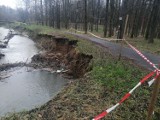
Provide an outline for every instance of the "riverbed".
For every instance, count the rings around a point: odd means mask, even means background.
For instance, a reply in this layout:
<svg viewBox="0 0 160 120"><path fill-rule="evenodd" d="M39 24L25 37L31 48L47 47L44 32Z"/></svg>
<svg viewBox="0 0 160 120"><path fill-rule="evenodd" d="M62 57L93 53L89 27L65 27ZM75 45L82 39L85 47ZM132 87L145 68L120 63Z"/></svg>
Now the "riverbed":
<svg viewBox="0 0 160 120"><path fill-rule="evenodd" d="M38 107L44 104L50 100L66 85L67 82L68 81L58 74L40 70L35 69L28 67L18 67L10 69L7 71L0 71L0 75L4 75L9 76L4 79L0 80L0 116L3 116L10 112L17 112L25 110L30 110L34 108ZM21 62L30 63L33 56L39 52L35 44L32 40L27 37L19 35L15 35L12 39L11 38L7 46L7 48L0 48L0 52L4 54L5 56L1 59L0 60L0 65L5 64L11 64ZM3 41L4 37L8 34L9 31L10 30L2 27L0 27L0 41L4 42Z"/></svg>

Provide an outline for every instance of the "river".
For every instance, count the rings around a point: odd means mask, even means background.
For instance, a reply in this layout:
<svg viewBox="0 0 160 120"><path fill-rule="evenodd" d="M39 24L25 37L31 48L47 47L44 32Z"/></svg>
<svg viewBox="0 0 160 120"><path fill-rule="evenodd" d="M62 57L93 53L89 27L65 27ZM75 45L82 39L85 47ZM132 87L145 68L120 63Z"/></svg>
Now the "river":
<svg viewBox="0 0 160 120"><path fill-rule="evenodd" d="M3 116L10 112L17 112L25 110L30 110L34 108L38 107L44 104L48 101L52 99L66 84L67 82L68 81L61 76L54 73L53 74L46 71L38 70L32 69L34 68L22 67L17 67L11 69L7 71L0 71L0 75L2 74L6 74L10 77L0 80L0 116ZM0 52L4 54L5 56L1 59L0 60L0 64L12 63L21 62L29 62L31 61L31 57L39 52L35 45L35 44L32 40L27 37L16 35L9 42L7 48L0 48ZM2 27L0 27L0 41L4 42L3 41L4 37L8 34L9 31L10 30Z"/></svg>

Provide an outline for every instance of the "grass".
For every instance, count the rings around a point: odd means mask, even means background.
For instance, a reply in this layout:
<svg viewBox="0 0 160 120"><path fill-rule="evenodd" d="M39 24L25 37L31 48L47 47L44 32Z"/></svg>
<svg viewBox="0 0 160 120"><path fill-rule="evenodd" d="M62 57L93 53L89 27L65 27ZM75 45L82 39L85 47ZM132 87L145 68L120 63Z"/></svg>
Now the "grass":
<svg viewBox="0 0 160 120"><path fill-rule="evenodd" d="M83 78L75 80L72 82L65 88L52 100L38 109L33 110L29 112L22 113L11 115L8 117L2 118L2 120L42 120L40 119L47 120L55 119L62 120L74 120L79 119L77 120L91 119L95 116L100 113L104 110L114 105L131 89L137 84L142 77L149 72L142 69L133 65L132 63L127 60L123 59L121 61L117 61L118 58L115 58L108 53L107 54L107 49L101 48L103 47L98 46L91 42L75 37L71 35L66 34L64 35L70 39L79 39L77 50L84 53L93 55L93 59L91 63L92 71L86 74ZM151 94L153 88L149 88L147 84L144 84L134 92L132 96L120 106L115 110L104 118L107 120L142 120L146 119L148 106ZM160 103L157 102L155 109L154 120L159 120L160 116ZM160 101L160 94L157 99Z"/></svg>
<svg viewBox="0 0 160 120"><path fill-rule="evenodd" d="M104 29L103 25L99 25L98 27L98 31L97 31L94 29L92 33L101 37L103 37L104 33L104 31L103 33Z"/></svg>
<svg viewBox="0 0 160 120"><path fill-rule="evenodd" d="M36 33L43 34L52 34L54 31L54 35L55 33L59 34L63 32L61 31L66 31L66 29L55 29L55 28L43 25L31 24L26 24L19 22L17 22L9 25L11 26L9 27L13 28L20 27L25 29L28 30L32 31Z"/></svg>
<svg viewBox="0 0 160 120"><path fill-rule="evenodd" d="M126 39L133 45L139 49L143 51L148 51L148 52L160 55L160 39L154 39L154 43L152 44L151 42L149 45L148 41L147 41L143 38L141 37L137 37L139 38L132 38L134 39L128 38Z"/></svg>

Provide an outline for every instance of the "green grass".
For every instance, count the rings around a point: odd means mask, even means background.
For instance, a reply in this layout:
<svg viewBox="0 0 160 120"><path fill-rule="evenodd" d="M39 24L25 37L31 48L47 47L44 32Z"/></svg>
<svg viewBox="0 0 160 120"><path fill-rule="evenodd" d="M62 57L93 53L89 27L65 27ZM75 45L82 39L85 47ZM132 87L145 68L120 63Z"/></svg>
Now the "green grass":
<svg viewBox="0 0 160 120"><path fill-rule="evenodd" d="M54 33L55 35L55 33L59 34L67 30L65 29L58 29L51 27L43 25L31 24L26 24L19 22L17 22L9 25L11 26L9 27L14 28L18 27L25 28L27 30L34 31L32 32L43 34L50 34Z"/></svg>
<svg viewBox="0 0 160 120"><path fill-rule="evenodd" d="M98 27L98 31L97 31L94 29L92 33L101 37L103 37L104 33L104 29L103 25L99 25Z"/></svg>
<svg viewBox="0 0 160 120"><path fill-rule="evenodd" d="M116 92L122 91L120 92L125 93L130 89L127 88L131 88L135 86L135 85L138 81L144 74L143 72L138 69L134 69L134 68L131 69L130 65L124 64L124 62L118 61L108 61L110 62L102 66L95 66L93 69L92 73L92 77L99 83L111 90L112 89L114 89L115 93ZM136 74L136 78L135 76Z"/></svg>
<svg viewBox="0 0 160 120"><path fill-rule="evenodd" d="M154 43L152 44L153 43L148 43L148 41L141 37L137 37L139 38L132 38L134 39L128 38L126 39L133 45L139 49L143 51L148 51L148 52L160 55L160 39L154 39Z"/></svg>

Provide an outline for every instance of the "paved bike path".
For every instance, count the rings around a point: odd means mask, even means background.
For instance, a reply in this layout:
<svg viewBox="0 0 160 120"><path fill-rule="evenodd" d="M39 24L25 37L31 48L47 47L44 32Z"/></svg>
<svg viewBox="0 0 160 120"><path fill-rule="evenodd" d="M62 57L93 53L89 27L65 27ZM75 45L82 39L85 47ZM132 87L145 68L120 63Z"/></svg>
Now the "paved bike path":
<svg viewBox="0 0 160 120"><path fill-rule="evenodd" d="M122 56L133 60L136 64L150 70L154 70L154 68L150 65L142 58L134 51L130 48L128 47L124 47L123 45L122 49L121 49L121 45L116 43L111 42L103 40L99 38L93 37L83 34L69 33L71 34L84 39L89 40L106 48L108 48L113 55L118 56L120 52L120 48L122 51L121 50L121 54ZM141 52L152 62L155 64L160 64L160 57L159 55L155 55L151 53L145 51Z"/></svg>

